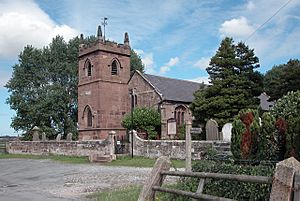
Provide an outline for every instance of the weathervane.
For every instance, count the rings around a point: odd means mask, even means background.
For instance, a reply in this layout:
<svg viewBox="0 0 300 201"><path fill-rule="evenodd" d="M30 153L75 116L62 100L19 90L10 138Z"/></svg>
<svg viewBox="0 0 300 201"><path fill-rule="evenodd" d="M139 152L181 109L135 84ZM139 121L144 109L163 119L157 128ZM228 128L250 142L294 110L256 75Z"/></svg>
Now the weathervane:
<svg viewBox="0 0 300 201"><path fill-rule="evenodd" d="M104 16L103 21L101 24L103 25L104 31L104 43L105 41L105 26L107 25L107 21L108 19L109 18L105 17Z"/></svg>

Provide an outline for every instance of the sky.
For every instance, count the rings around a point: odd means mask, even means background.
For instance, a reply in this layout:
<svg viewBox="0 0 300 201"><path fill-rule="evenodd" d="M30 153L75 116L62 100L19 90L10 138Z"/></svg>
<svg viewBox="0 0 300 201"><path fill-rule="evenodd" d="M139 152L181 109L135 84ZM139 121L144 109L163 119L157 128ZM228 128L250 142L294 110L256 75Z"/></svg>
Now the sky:
<svg viewBox="0 0 300 201"><path fill-rule="evenodd" d="M227 36L232 37L235 42L243 41L253 50L260 61L260 66L257 70L263 73L269 70L275 65L286 63L289 59L300 59L300 0L173 0L117 0L111 1L90 0L0 0L0 135L17 135L10 126L12 118L15 114L5 102L9 95L8 91L4 86L12 74L12 66L18 63L18 55L28 43L39 49L49 44L54 36L61 35L68 40L82 33L87 36L96 34L97 26L101 24L103 17L107 17L106 38L123 44L125 31L129 33L130 45L141 57L145 67L146 73L169 77L208 83L208 75L205 70L209 63L210 58L216 53L222 39Z"/></svg>

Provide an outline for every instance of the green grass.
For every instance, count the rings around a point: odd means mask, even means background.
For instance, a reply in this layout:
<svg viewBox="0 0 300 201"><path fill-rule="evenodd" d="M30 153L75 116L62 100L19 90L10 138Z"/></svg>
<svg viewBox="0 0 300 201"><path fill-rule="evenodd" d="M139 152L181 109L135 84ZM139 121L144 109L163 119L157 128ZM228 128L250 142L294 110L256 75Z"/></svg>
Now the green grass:
<svg viewBox="0 0 300 201"><path fill-rule="evenodd" d="M112 163L107 163L103 165L110 166L122 166L139 167L153 167L155 163L156 159L152 159L143 157L135 156L132 159L131 156L124 156L120 157L117 157L117 160L110 162ZM174 166L177 168L181 168L185 167L185 161L183 160L171 160L172 164L172 166Z"/></svg>
<svg viewBox="0 0 300 201"><path fill-rule="evenodd" d="M94 193L88 196L87 197L93 200L106 201L121 201L119 200L126 201L134 201L138 200L139 195L142 188L142 186L130 186L123 188L109 191L105 192Z"/></svg>
<svg viewBox="0 0 300 201"><path fill-rule="evenodd" d="M142 189L142 186L128 186L120 189L110 190L111 191L93 193L93 194L87 196L87 198L89 198L93 200L102 201L118 201L122 200L123 201L134 201L138 200L139 195ZM169 197L167 193L165 193L157 192L156 194L155 201L168 201L169 199ZM176 184L165 184L167 185L163 185L163 187L168 188L172 188L172 189L176 188Z"/></svg>
<svg viewBox="0 0 300 201"><path fill-rule="evenodd" d="M9 159L13 158L24 159L50 159L56 161L65 163L80 164L89 163L88 157L77 157L71 156L53 155L42 155L16 154L0 154L0 159Z"/></svg>
<svg viewBox="0 0 300 201"><path fill-rule="evenodd" d="M66 163L79 164L83 164L90 163L88 159L88 157L80 157L70 156L56 155L50 154L52 155L43 155L21 154L1 154L0 152L0 159L8 159L12 158L27 159L49 159L60 162ZM120 157L117 157L117 160L113 161L110 163L104 163L100 165L111 166L121 166L140 167L153 167L155 163L156 159L152 159L143 157L135 156L132 158L129 156L124 156ZM171 160L172 164L172 167L181 168L185 167L185 161L183 160Z"/></svg>

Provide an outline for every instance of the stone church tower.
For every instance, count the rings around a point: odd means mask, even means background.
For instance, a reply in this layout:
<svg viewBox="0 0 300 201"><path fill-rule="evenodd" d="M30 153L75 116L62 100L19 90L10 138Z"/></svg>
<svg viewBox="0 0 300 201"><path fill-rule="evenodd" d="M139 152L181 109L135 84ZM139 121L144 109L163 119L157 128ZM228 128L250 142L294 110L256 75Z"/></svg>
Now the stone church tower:
<svg viewBox="0 0 300 201"><path fill-rule="evenodd" d="M128 82L130 78L130 53L129 38L127 33L125 33L124 44L119 44L112 42L103 40L101 28L99 25L97 36L98 38L96 42L92 44L86 45L81 44L79 50L79 62L78 107L79 139L105 139L110 131L112 130L116 131L118 135L124 135L126 131L121 125L121 120L125 113L130 111L129 101Z"/></svg>

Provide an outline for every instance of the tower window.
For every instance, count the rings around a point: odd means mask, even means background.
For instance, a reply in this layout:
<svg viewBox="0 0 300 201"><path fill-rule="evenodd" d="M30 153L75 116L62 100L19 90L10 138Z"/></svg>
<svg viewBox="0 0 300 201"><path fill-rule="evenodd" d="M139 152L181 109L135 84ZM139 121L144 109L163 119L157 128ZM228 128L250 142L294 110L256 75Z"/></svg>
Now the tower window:
<svg viewBox="0 0 300 201"><path fill-rule="evenodd" d="M89 76L91 76L92 72L92 66L90 61L89 60L88 58L85 63L84 70L86 71L86 75Z"/></svg>
<svg viewBox="0 0 300 201"><path fill-rule="evenodd" d="M88 127L92 127L92 125L93 117L92 112L89 106L86 106L84 113L85 115L84 116L86 119L86 126Z"/></svg>
<svg viewBox="0 0 300 201"><path fill-rule="evenodd" d="M92 127L92 113L90 109L89 108L87 115L87 125L88 127Z"/></svg>
<svg viewBox="0 0 300 201"><path fill-rule="evenodd" d="M118 73L118 67L117 62L115 59L112 63L111 68L111 75L117 75Z"/></svg>

